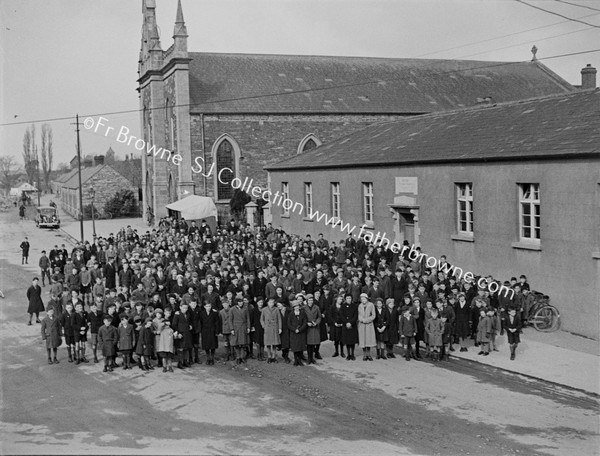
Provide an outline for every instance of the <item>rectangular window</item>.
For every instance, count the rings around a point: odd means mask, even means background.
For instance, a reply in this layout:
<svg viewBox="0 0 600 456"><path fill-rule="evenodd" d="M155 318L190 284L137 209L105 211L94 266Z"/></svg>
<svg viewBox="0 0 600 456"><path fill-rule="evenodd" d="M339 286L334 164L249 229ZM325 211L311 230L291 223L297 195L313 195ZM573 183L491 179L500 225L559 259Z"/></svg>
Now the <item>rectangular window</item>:
<svg viewBox="0 0 600 456"><path fill-rule="evenodd" d="M340 183L336 182L331 182L331 213L332 217L340 218Z"/></svg>
<svg viewBox="0 0 600 456"><path fill-rule="evenodd" d="M313 204L312 183L304 183L305 195L305 216L308 217L312 214Z"/></svg>
<svg viewBox="0 0 600 456"><path fill-rule="evenodd" d="M520 222L520 237L521 241L539 243L541 238L540 209L540 188L539 184L528 183L530 184L519 184L519 200Z"/></svg>
<svg viewBox="0 0 600 456"><path fill-rule="evenodd" d="M373 223L373 182L363 182L363 209L364 221L368 223Z"/></svg>
<svg viewBox="0 0 600 456"><path fill-rule="evenodd" d="M456 183L457 197L457 228L459 233L473 236L473 183Z"/></svg>
<svg viewBox="0 0 600 456"><path fill-rule="evenodd" d="M288 182L282 182L282 187L281 191L282 199L283 215L285 216L289 216L290 214L290 208L286 206L286 200L289 200L289 186Z"/></svg>

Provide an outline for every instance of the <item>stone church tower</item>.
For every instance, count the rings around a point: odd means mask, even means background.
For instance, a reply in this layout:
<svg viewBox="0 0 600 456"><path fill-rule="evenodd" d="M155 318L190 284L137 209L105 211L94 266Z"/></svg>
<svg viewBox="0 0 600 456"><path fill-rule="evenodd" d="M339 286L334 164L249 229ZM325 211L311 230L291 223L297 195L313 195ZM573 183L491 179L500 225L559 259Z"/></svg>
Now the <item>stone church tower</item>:
<svg viewBox="0 0 600 456"><path fill-rule="evenodd" d="M178 4L173 36L174 42L166 51L162 50L156 19L156 7L155 0L143 0L143 24L141 48L139 62L139 92L141 116L141 130L147 145L170 150L171 156L178 154L184 159L179 167L169 160L166 152L158 154L142 154L144 214L146 219L149 207L157 218L166 215L165 205L194 192L190 165L191 161L189 97L189 60L187 46L187 33L180 0Z"/></svg>

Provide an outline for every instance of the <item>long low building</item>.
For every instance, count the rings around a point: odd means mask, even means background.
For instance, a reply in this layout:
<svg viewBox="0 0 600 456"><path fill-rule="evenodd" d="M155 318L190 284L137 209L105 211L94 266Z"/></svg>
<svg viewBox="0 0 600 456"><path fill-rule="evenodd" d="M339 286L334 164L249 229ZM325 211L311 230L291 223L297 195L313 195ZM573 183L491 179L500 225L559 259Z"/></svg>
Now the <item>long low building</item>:
<svg viewBox="0 0 600 456"><path fill-rule="evenodd" d="M599 339L600 282L600 91L596 89L572 93L421 116L370 126L344 138L268 167L271 191L278 191L294 203L292 207L272 204L273 225L294 233L316 235L322 233L331 240L340 240L360 232L384 235L392 242L417 244L425 253L437 258L445 253L451 263L476 274L491 274L500 280L526 273L533 288L546 293L562 312L563 329Z"/></svg>

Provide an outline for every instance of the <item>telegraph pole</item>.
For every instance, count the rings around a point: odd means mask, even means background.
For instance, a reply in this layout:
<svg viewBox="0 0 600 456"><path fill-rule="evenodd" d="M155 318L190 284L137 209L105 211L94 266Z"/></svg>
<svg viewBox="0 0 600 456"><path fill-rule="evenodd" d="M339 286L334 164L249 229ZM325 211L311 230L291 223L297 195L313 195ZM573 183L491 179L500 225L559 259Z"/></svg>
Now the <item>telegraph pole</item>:
<svg viewBox="0 0 600 456"><path fill-rule="evenodd" d="M76 117L76 121L77 145L78 169L79 189L79 197L80 211L79 209L80 228L81 242L84 243L84 236L83 213L83 194L82 187L81 164L80 136L79 121L79 117L77 113Z"/></svg>

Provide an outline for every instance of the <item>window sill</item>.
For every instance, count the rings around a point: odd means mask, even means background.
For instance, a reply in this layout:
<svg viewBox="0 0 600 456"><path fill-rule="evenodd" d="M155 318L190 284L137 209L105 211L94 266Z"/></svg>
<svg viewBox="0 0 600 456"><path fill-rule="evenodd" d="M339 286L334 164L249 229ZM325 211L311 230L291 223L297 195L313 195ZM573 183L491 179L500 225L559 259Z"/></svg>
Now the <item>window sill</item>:
<svg viewBox="0 0 600 456"><path fill-rule="evenodd" d="M360 227L369 230L374 230L374 222L363 222L362 226Z"/></svg>
<svg viewBox="0 0 600 456"><path fill-rule="evenodd" d="M303 221L307 222L311 222L315 221L311 218L305 217L304 216Z"/></svg>
<svg viewBox="0 0 600 456"><path fill-rule="evenodd" d="M474 238L475 237L464 234L453 234L455 235L451 235L451 239L455 241L469 242L472 243L474 242Z"/></svg>
<svg viewBox="0 0 600 456"><path fill-rule="evenodd" d="M592 254L592 258L595 259L600 260L600 251L596 251L598 252L593 252Z"/></svg>
<svg viewBox="0 0 600 456"><path fill-rule="evenodd" d="M529 250L537 251L541 251L541 244L537 244L521 242L513 242L512 244L512 248L518 249Z"/></svg>
<svg viewBox="0 0 600 456"><path fill-rule="evenodd" d="M282 214L281 213L280 218L284 218L288 219L290 218L290 214Z"/></svg>

